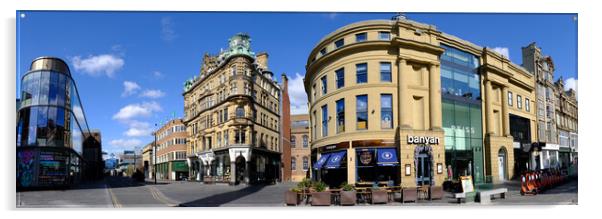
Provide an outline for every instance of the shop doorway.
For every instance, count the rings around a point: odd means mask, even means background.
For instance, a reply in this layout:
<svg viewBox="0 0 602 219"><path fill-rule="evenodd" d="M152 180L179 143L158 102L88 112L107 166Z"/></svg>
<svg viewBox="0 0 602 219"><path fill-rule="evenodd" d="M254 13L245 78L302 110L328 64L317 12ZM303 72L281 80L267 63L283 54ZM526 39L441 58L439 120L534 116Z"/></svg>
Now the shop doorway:
<svg viewBox="0 0 602 219"><path fill-rule="evenodd" d="M506 180L506 158L507 157L505 148L503 147L499 149L498 156L498 172L500 181L502 181L502 182Z"/></svg>
<svg viewBox="0 0 602 219"><path fill-rule="evenodd" d="M415 155L416 180L417 185L421 186L424 185L431 185L432 181L432 150L430 146L426 145L427 146L419 146L416 148Z"/></svg>
<svg viewBox="0 0 602 219"><path fill-rule="evenodd" d="M235 163L236 169L235 171L236 175L235 183L238 184L239 184L242 182L244 182L244 178L246 163L246 159L242 156L238 156L236 159Z"/></svg>

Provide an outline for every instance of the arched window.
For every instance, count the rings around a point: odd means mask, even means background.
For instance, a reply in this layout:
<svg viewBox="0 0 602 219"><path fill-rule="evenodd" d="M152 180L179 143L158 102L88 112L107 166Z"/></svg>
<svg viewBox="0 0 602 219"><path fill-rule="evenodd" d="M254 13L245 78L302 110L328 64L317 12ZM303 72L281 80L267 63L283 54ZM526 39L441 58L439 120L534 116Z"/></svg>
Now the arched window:
<svg viewBox="0 0 602 219"><path fill-rule="evenodd" d="M302 139L303 137L303 147L306 148L308 147L308 136L307 135L303 135Z"/></svg>
<svg viewBox="0 0 602 219"><path fill-rule="evenodd" d="M297 158L293 157L291 159L291 170L296 170L296 159Z"/></svg>
<svg viewBox="0 0 602 219"><path fill-rule="evenodd" d="M307 156L304 156L303 159L303 170L306 171L309 169L309 160Z"/></svg>
<svg viewBox="0 0 602 219"><path fill-rule="evenodd" d="M292 136L291 139L291 147L293 147L293 149L296 145L296 136Z"/></svg>
<svg viewBox="0 0 602 219"><path fill-rule="evenodd" d="M245 114L245 111L243 106L238 106L236 110L236 114L237 118L243 118Z"/></svg>
<svg viewBox="0 0 602 219"><path fill-rule="evenodd" d="M231 70L231 75L236 75L237 74L236 70L237 72L236 67L236 65L232 65Z"/></svg>

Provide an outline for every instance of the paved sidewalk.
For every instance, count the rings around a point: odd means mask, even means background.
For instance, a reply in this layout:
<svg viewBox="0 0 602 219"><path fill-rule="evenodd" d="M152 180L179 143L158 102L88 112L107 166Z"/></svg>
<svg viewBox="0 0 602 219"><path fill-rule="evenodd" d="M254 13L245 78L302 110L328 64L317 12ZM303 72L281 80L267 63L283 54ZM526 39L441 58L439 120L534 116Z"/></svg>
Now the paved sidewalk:
<svg viewBox="0 0 602 219"><path fill-rule="evenodd" d="M272 185L242 185L232 186L225 184L203 184L199 182L185 181L160 181L156 184L152 181L136 182L126 177L108 177L101 181L82 184L70 189L60 190L17 191L17 208L30 208L41 207L45 208L64 207L172 207L176 206L189 207L285 207L284 200L285 192L297 184L289 182ZM578 203L578 180L574 179L537 195L520 196L520 182L512 181L492 186L496 188L504 187L508 188L509 192L506 199L493 199L490 206L505 205L573 205ZM400 193L395 195L395 201L382 205L360 204L356 207L391 206L484 206L479 203L469 203L457 204L452 193L445 193L443 200L420 200L416 203L400 203ZM310 205L302 204L296 207L310 207ZM331 206L335 207L348 207L346 206Z"/></svg>
<svg viewBox="0 0 602 219"><path fill-rule="evenodd" d="M92 182L81 184L69 189L55 190L45 190L23 191L17 192L16 202L16 208L54 208L75 207L92 208L101 207L105 208L109 207L113 207L110 194L105 181L103 179L102 181Z"/></svg>

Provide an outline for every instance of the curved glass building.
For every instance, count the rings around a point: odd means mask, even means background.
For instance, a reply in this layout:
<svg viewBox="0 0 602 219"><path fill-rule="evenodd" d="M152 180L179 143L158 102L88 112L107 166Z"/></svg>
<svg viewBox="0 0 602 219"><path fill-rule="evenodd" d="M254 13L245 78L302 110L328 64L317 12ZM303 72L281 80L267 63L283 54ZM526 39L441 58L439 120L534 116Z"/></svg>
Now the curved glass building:
<svg viewBox="0 0 602 219"><path fill-rule="evenodd" d="M82 177L82 171L85 162L83 158L84 144L83 136L89 132L88 126L76 87L67 65L63 60L51 57L40 57L33 61L29 71L24 74L21 79L21 104L18 109L16 145L17 145L17 187L58 186L69 185L79 182Z"/></svg>

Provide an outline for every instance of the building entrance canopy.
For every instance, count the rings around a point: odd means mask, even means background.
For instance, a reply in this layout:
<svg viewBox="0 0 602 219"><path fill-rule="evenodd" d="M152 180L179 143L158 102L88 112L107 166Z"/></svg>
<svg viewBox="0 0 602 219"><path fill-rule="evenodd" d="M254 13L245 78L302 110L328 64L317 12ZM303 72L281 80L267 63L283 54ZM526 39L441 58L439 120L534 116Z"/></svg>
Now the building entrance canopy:
<svg viewBox="0 0 602 219"><path fill-rule="evenodd" d="M340 168L341 164L341 162L345 156L346 155L346 151L344 149L343 151L335 152L331 153L330 158L326 164L325 168L330 169L335 169Z"/></svg>
<svg viewBox="0 0 602 219"><path fill-rule="evenodd" d="M314 169L318 170L322 168L322 167L326 162L328 159L330 155L330 153L326 153L328 154L322 154L322 155L318 161L313 165L314 167Z"/></svg>

